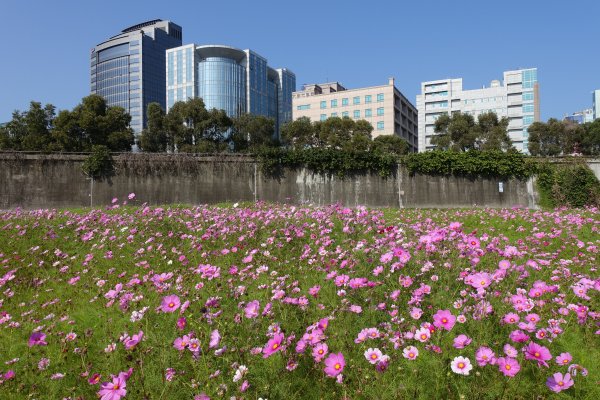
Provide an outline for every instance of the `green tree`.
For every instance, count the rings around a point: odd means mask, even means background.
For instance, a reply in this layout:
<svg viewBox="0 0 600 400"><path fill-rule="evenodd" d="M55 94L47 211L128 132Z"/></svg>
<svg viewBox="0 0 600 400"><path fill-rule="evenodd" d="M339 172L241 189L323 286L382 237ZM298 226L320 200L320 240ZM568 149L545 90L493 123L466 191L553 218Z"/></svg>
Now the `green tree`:
<svg viewBox="0 0 600 400"><path fill-rule="evenodd" d="M492 112L488 112L479 115L475 129L477 136L477 148L486 151L492 151L497 150L506 151L515 150L507 130L509 122L507 117L499 119L496 113Z"/></svg>
<svg viewBox="0 0 600 400"><path fill-rule="evenodd" d="M166 152L169 142L166 128L165 113L159 103L152 102L147 106L147 128L144 129L140 137L140 146L143 151L150 152Z"/></svg>
<svg viewBox="0 0 600 400"><path fill-rule="evenodd" d="M585 132L581 142L581 152L586 155L593 156L600 156L600 119L596 119L596 120L590 123L584 125Z"/></svg>
<svg viewBox="0 0 600 400"><path fill-rule="evenodd" d="M244 114L232 119L232 130L230 139L233 143L235 151L244 151L248 150L253 151L266 147L271 147L275 146L277 142L274 138L275 128L275 123L273 119L260 115Z"/></svg>
<svg viewBox="0 0 600 400"><path fill-rule="evenodd" d="M528 127L529 139L528 148L531 155L538 156L556 156L561 154L563 150L563 143L566 131L564 123L553 118L550 118L547 123L541 122L534 122Z"/></svg>
<svg viewBox="0 0 600 400"><path fill-rule="evenodd" d="M85 160L82 167L84 173L89 177L96 180L100 180L114 176L114 165L110 150L107 146L101 145L93 145L91 153Z"/></svg>
<svg viewBox="0 0 600 400"><path fill-rule="evenodd" d="M376 137L373 141L372 146L372 151L379 153L388 153L398 155L403 155L408 154L409 150L409 144L405 140L400 137L396 135L381 135Z"/></svg>
<svg viewBox="0 0 600 400"><path fill-rule="evenodd" d="M315 134L315 127L308 117L302 117L284 124L281 130L281 135L284 143L294 148L300 149L308 147L313 147L317 145L318 140Z"/></svg>
<svg viewBox="0 0 600 400"><path fill-rule="evenodd" d="M433 136L431 140L431 144L442 150L465 151L476 148L476 142L478 135L474 118L471 115L458 112L450 117L446 114L441 115L435 122L434 131L437 135Z"/></svg>

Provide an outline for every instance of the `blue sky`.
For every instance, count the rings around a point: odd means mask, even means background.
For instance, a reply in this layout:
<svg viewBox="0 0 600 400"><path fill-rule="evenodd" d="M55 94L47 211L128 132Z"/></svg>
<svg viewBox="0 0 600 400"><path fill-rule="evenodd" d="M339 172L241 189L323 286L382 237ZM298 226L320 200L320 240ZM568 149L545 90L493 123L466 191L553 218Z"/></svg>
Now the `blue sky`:
<svg viewBox="0 0 600 400"><path fill-rule="evenodd" d="M414 103L422 81L462 76L465 89L479 88L494 79L501 79L504 70L526 67L538 67L542 118L561 117L568 113L591 107L591 91L600 87L600 3L596 0L557 1L553 0L505 1L466 0L446 1L311 1L166 1L108 0L89 2L84 0L43 2L2 0L0 32L0 122L10 120L12 111L27 109L30 99L53 104L60 109L71 108L89 93L89 52L92 47L126 27L154 18L169 19L183 27L183 43L223 44L241 48L250 48L267 58L271 67L288 67L296 73L298 86L309 82L338 81L349 88L385 84L389 76L395 76L397 87Z"/></svg>

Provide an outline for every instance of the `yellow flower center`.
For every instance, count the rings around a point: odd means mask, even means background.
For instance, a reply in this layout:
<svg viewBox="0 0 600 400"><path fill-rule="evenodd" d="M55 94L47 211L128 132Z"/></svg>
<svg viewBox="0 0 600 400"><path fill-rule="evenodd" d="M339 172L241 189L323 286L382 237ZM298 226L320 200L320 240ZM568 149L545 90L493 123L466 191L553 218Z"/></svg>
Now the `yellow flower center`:
<svg viewBox="0 0 600 400"><path fill-rule="evenodd" d="M409 353L409 358L413 358L414 357L414 353L410 352L412 353Z"/></svg>
<svg viewBox="0 0 600 400"><path fill-rule="evenodd" d="M565 382L562 381L558 382L559 387L560 386L563 386L565 384L563 383Z"/></svg>
<svg viewBox="0 0 600 400"><path fill-rule="evenodd" d="M482 280L480 283L481 285L485 285L486 281Z"/></svg>
<svg viewBox="0 0 600 400"><path fill-rule="evenodd" d="M371 359L377 359L377 356L374 352L371 356Z"/></svg>
<svg viewBox="0 0 600 400"><path fill-rule="evenodd" d="M427 340L427 335L426 334L422 334L421 337L421 339L425 340L426 338Z"/></svg>
<svg viewBox="0 0 600 400"><path fill-rule="evenodd" d="M120 388L119 384L116 384L113 386L113 390L118 390Z"/></svg>
<svg viewBox="0 0 600 400"><path fill-rule="evenodd" d="M536 357L540 357L540 353L539 352L535 352L534 355Z"/></svg>
<svg viewBox="0 0 600 400"><path fill-rule="evenodd" d="M341 364L337 363L334 365L334 369L336 370L340 370L341 368Z"/></svg>
<svg viewBox="0 0 600 400"><path fill-rule="evenodd" d="M273 350L277 349L279 346L279 344L278 343L274 343L272 347Z"/></svg>
<svg viewBox="0 0 600 400"><path fill-rule="evenodd" d="M445 318L443 318L442 321L443 323L447 323L447 319Z"/></svg>
<svg viewBox="0 0 600 400"><path fill-rule="evenodd" d="M173 308L174 307L174 303L172 302L168 304L168 307Z"/></svg>
<svg viewBox="0 0 600 400"><path fill-rule="evenodd" d="M461 363L458 364L458 366L460 369L464 368L465 364L461 362Z"/></svg>
<svg viewBox="0 0 600 400"><path fill-rule="evenodd" d="M324 353L324 352L321 348L318 352L320 355Z"/></svg>
<svg viewBox="0 0 600 400"><path fill-rule="evenodd" d="M512 367L508 364L506 364L505 367L506 370L510 370L511 368Z"/></svg>

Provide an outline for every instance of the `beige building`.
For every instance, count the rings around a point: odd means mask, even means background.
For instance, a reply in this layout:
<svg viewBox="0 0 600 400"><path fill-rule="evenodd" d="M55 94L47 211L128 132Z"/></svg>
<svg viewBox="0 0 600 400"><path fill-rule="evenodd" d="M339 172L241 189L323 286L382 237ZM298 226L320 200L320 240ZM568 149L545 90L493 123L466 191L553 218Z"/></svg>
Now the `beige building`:
<svg viewBox="0 0 600 400"><path fill-rule="evenodd" d="M325 120L330 117L346 117L356 120L365 119L374 127L372 138L382 135L397 135L406 140L409 144L411 151L416 152L418 144L418 127L417 108L394 86L394 78L390 78L387 85L353 89L347 89L337 82L317 84L304 85L303 90L292 94L292 115L294 120L303 117L307 117L314 121Z"/></svg>

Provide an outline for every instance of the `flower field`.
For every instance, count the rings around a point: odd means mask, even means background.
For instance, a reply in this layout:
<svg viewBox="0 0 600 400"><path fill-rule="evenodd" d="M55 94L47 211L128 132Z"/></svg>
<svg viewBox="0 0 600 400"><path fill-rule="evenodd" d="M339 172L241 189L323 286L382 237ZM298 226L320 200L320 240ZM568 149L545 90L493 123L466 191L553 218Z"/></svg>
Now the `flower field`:
<svg viewBox="0 0 600 400"><path fill-rule="evenodd" d="M126 202L115 201L105 209L10 211L0 213L0 399L261 399L567 398L600 399L600 209L552 211L471 209L457 210L373 210L362 208L292 206L263 203L215 207L150 207L137 201L132 193Z"/></svg>

